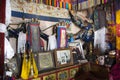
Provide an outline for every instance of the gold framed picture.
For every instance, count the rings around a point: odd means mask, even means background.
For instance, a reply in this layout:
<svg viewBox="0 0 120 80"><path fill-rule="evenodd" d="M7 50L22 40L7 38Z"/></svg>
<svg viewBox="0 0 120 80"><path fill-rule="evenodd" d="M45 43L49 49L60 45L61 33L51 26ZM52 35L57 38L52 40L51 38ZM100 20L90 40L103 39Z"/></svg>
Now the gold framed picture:
<svg viewBox="0 0 120 80"><path fill-rule="evenodd" d="M43 76L43 80L57 80L56 75L56 73L54 73L49 75Z"/></svg>
<svg viewBox="0 0 120 80"><path fill-rule="evenodd" d="M78 71L78 67L70 69L70 78L74 78L76 74Z"/></svg>
<svg viewBox="0 0 120 80"><path fill-rule="evenodd" d="M55 59L56 67L62 67L66 66L74 64L73 63L73 58L71 53L71 49L67 48L63 49L59 49L55 50Z"/></svg>
<svg viewBox="0 0 120 80"><path fill-rule="evenodd" d="M66 70L58 72L58 80L68 80L69 77L68 70Z"/></svg>
<svg viewBox="0 0 120 80"><path fill-rule="evenodd" d="M53 51L48 51L50 52L42 52L38 53L38 70L40 71L50 69L55 67L54 62L53 55Z"/></svg>

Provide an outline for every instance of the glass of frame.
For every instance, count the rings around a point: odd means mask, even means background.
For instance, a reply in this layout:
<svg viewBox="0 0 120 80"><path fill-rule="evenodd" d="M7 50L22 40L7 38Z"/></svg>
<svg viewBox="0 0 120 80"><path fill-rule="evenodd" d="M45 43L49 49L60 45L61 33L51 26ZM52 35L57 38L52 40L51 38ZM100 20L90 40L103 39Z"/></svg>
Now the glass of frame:
<svg viewBox="0 0 120 80"><path fill-rule="evenodd" d="M59 26L57 29L57 47L60 48L65 48L67 45L66 32L66 28L63 26Z"/></svg>
<svg viewBox="0 0 120 80"><path fill-rule="evenodd" d="M70 41L69 46L71 49L73 57L73 62L74 64L78 64L80 61L81 60L85 59L85 57L84 53L83 48L80 42L71 42Z"/></svg>
<svg viewBox="0 0 120 80"><path fill-rule="evenodd" d="M61 67L65 66L72 65L73 61L73 56L72 58L71 50L68 48L64 48L66 49L59 49L55 50L55 59L56 67Z"/></svg>
<svg viewBox="0 0 120 80"><path fill-rule="evenodd" d="M42 52L38 53L38 69L39 71L44 70L51 69L55 67L54 65L53 52L54 51L49 51L47 52Z"/></svg>

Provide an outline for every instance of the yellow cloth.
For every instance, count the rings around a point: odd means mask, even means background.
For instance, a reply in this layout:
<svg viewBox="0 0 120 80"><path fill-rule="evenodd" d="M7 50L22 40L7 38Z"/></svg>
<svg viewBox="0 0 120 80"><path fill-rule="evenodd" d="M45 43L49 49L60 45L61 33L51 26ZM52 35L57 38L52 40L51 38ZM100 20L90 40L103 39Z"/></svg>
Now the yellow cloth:
<svg viewBox="0 0 120 80"><path fill-rule="evenodd" d="M116 12L116 24L120 24L120 10L119 10L117 11Z"/></svg>
<svg viewBox="0 0 120 80"><path fill-rule="evenodd" d="M30 56L28 64L29 64L28 67L30 76L31 74L31 70L30 72L32 66L33 72L33 77L36 78L38 77L38 71L35 61L34 57L32 52L31 51Z"/></svg>
<svg viewBox="0 0 120 80"><path fill-rule="evenodd" d="M120 49L120 37L116 37L116 47L119 51Z"/></svg>
<svg viewBox="0 0 120 80"><path fill-rule="evenodd" d="M33 54L32 55L33 66L34 72L34 78L37 78L38 76L38 71L35 61Z"/></svg>
<svg viewBox="0 0 120 80"><path fill-rule="evenodd" d="M62 8L62 1L60 1L60 8Z"/></svg>
<svg viewBox="0 0 120 80"><path fill-rule="evenodd" d="M70 2L69 4L69 10L73 9L72 8L72 6Z"/></svg>
<svg viewBox="0 0 120 80"><path fill-rule="evenodd" d="M23 61L22 65L21 78L24 79L28 79L29 75L28 68L28 63L26 59L26 53L24 53Z"/></svg>

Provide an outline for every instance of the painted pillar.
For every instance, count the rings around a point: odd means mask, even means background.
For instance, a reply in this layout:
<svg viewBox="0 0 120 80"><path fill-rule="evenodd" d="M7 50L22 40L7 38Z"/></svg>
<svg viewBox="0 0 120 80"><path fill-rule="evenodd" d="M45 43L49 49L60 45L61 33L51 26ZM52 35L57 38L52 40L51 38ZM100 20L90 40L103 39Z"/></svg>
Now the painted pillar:
<svg viewBox="0 0 120 80"><path fill-rule="evenodd" d="M5 5L6 1L7 0L0 0L0 23L5 23L5 9L6 3Z"/></svg>

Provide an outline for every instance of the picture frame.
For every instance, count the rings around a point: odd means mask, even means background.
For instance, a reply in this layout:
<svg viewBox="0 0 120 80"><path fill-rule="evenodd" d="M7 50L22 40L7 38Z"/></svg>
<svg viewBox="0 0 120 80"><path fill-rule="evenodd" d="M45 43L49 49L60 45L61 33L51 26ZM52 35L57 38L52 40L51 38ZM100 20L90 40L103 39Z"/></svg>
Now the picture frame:
<svg viewBox="0 0 120 80"><path fill-rule="evenodd" d="M47 75L43 76L43 80L57 80L57 78L56 73L54 73Z"/></svg>
<svg viewBox="0 0 120 80"><path fill-rule="evenodd" d="M68 70L66 70L58 72L57 77L58 75L58 80L68 80L69 77Z"/></svg>
<svg viewBox="0 0 120 80"><path fill-rule="evenodd" d="M70 49L71 47L71 51L73 56L73 63L76 64L80 63L80 60L84 60L85 58L85 57L82 45L80 42L69 42L69 44L68 45Z"/></svg>
<svg viewBox="0 0 120 80"><path fill-rule="evenodd" d="M75 76L79 69L77 66L76 68L74 68L70 69L70 73L69 76L70 74L70 79L75 77Z"/></svg>
<svg viewBox="0 0 120 80"><path fill-rule="evenodd" d="M53 55L53 51L45 51L47 52L42 52L38 53L38 71L41 71L55 68L54 58Z"/></svg>
<svg viewBox="0 0 120 80"><path fill-rule="evenodd" d="M66 48L67 46L67 42L66 29L64 26L61 26L57 27L57 48Z"/></svg>
<svg viewBox="0 0 120 80"><path fill-rule="evenodd" d="M70 48L65 48L63 49L56 49L54 53L55 55L55 59L56 67L58 68L59 67L63 67L68 66L73 64L73 59L72 55L71 50Z"/></svg>

